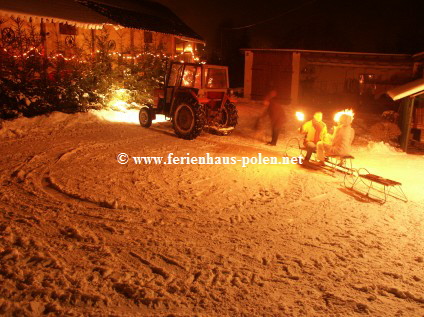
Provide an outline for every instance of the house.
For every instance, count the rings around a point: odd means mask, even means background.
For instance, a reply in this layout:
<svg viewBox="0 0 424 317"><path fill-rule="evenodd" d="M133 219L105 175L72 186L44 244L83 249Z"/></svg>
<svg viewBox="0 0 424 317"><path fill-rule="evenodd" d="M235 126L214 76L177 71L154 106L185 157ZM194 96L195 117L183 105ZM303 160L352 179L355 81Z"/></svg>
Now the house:
<svg viewBox="0 0 424 317"><path fill-rule="evenodd" d="M413 55L345 52L289 49L243 49L245 60L244 91L245 97L255 100L261 100L271 88L276 88L280 93L283 101L287 104L316 104L329 106L333 104L337 106L368 105L378 99L385 100L385 91L419 77L423 77L423 61L424 53Z"/></svg>
<svg viewBox="0 0 424 317"><path fill-rule="evenodd" d="M95 54L101 50L123 58L136 60L141 54L162 54L172 58L179 58L186 61L199 60L205 41L168 9L161 4L145 0L134 2L126 0L118 1L109 0L99 1L83 0L79 1L69 0L2 0L0 6L0 47L6 50L15 45L25 37L27 43L20 43L20 53L24 54L34 49L41 51L47 57L62 56L66 58L73 58L79 54Z"/></svg>
<svg viewBox="0 0 424 317"><path fill-rule="evenodd" d="M395 101L400 100L400 106L399 110L400 118L399 124L402 132L400 142L401 148L405 151L407 151L411 141L418 141L424 144L424 79L419 79L397 87L387 92L388 95Z"/></svg>

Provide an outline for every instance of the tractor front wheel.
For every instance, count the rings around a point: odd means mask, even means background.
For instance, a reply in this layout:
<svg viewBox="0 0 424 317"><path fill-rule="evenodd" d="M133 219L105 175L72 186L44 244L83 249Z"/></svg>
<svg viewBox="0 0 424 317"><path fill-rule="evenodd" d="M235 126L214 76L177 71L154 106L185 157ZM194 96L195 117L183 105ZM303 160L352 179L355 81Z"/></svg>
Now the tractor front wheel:
<svg viewBox="0 0 424 317"><path fill-rule="evenodd" d="M190 140L194 139L200 135L204 126L205 122L205 114L203 106L198 103L194 100L183 100L176 106L172 121L174 130L177 136L184 139Z"/></svg>
<svg viewBox="0 0 424 317"><path fill-rule="evenodd" d="M150 108L146 106L144 106L140 109L139 116L139 121L141 126L147 128L148 128L151 126L152 122L152 114Z"/></svg>

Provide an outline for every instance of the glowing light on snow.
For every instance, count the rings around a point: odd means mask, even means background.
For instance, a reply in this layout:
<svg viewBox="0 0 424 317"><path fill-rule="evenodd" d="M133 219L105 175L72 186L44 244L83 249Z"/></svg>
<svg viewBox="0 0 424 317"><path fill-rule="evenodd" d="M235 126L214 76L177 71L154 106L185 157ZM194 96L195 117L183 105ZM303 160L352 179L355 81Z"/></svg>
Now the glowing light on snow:
<svg viewBox="0 0 424 317"><path fill-rule="evenodd" d="M344 110L339 112L335 114L334 119L334 121L338 123L340 119L341 116L343 115L347 115L352 117L352 121L353 121L354 115L354 113L352 109L346 109Z"/></svg>
<svg viewBox="0 0 424 317"><path fill-rule="evenodd" d="M424 179L424 155L414 155L408 154L383 142L369 142L367 147L356 148L353 152L355 159L353 163L355 168L366 168L369 172L380 176L386 178L397 181L402 183L402 188L409 200L416 201L424 201L422 193L422 179ZM388 197L388 201L396 201L396 199Z"/></svg>
<svg viewBox="0 0 424 317"><path fill-rule="evenodd" d="M130 99L130 94L129 90L121 88L120 89L116 89L112 91L111 97L108 103L108 107L114 110L121 111L125 111L129 108L130 104L127 103Z"/></svg>
<svg viewBox="0 0 424 317"><path fill-rule="evenodd" d="M304 121L304 113L300 112L296 112L296 117L298 121Z"/></svg>
<svg viewBox="0 0 424 317"><path fill-rule="evenodd" d="M91 111L93 114L102 120L112 122L116 122L134 124L140 124L139 119L139 111L140 105L134 102L130 103L129 102L131 98L129 90L121 88L112 90L112 94L111 98L108 103L108 109L96 110ZM164 122L167 121L165 115L157 115L155 120L152 121L152 123Z"/></svg>
<svg viewBox="0 0 424 317"><path fill-rule="evenodd" d="M89 111L93 114L100 119L106 121L120 123L139 124L139 109L134 109L122 111L117 111L109 109L103 109L101 110L95 110ZM151 122L156 123L164 122L168 121L164 115L156 115L156 119Z"/></svg>
<svg viewBox="0 0 424 317"><path fill-rule="evenodd" d="M157 116L156 114L156 119L151 122L154 123L164 122L168 121L165 116L166 115L159 114Z"/></svg>
<svg viewBox="0 0 424 317"><path fill-rule="evenodd" d="M116 100L109 103L109 107L115 110L122 111L126 111L129 105L124 101L120 100Z"/></svg>
<svg viewBox="0 0 424 317"><path fill-rule="evenodd" d="M117 122L135 124L139 124L139 110L135 109L123 111L116 111L109 109L104 109L100 110L92 110L91 112L97 117L102 120L112 122Z"/></svg>

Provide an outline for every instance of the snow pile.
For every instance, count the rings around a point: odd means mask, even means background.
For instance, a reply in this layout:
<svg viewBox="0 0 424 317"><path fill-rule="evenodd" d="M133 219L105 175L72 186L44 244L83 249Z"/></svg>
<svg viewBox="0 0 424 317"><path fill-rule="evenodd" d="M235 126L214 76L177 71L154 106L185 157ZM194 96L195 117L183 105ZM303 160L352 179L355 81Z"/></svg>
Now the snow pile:
<svg viewBox="0 0 424 317"><path fill-rule="evenodd" d="M109 122L139 124L139 110L134 109L125 111L117 111L110 109L104 109L102 110L91 110L87 113L68 114L60 112L55 112L48 114L30 118L25 117L21 117L14 120L7 121L3 121L0 131L0 138L8 139L15 138L21 138L32 134L49 133L78 125L90 123ZM163 116L157 116L156 122L164 121L165 120Z"/></svg>
<svg viewBox="0 0 424 317"><path fill-rule="evenodd" d="M377 142L369 141L366 149L370 154L379 155L391 155L396 154L401 155L405 155L407 154L400 149L394 147L389 144L382 141L381 142Z"/></svg>
<svg viewBox="0 0 424 317"><path fill-rule="evenodd" d="M82 123L94 122L96 118L85 113L78 113L72 115L60 112L53 112L53 113L30 118L23 117L10 121L4 121L1 129L0 130L0 138L20 138L30 134L43 133L47 133Z"/></svg>

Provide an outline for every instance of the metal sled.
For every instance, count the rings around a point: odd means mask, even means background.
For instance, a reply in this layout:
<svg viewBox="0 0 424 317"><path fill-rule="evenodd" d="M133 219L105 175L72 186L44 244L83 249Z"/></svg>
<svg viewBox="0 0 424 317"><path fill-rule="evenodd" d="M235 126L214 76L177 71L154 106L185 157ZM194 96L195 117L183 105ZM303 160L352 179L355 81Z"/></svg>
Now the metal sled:
<svg viewBox="0 0 424 317"><path fill-rule="evenodd" d="M361 168L357 170L353 170L353 174L345 174L344 182L344 186L349 189L355 190L359 192L372 199L379 201L383 204L387 201L387 197L390 196L403 201L407 203L408 199L402 189L402 184L399 182L376 175L371 173L365 168ZM360 190L362 186L365 190Z"/></svg>
<svg viewBox="0 0 424 317"><path fill-rule="evenodd" d="M339 171L346 174L352 174L354 173L353 162L354 157L351 155L330 155L326 157L326 164L331 167L333 172Z"/></svg>
<svg viewBox="0 0 424 317"><path fill-rule="evenodd" d="M306 155L306 148L303 144L303 137L302 139L298 138L290 138L286 145L285 152L285 156L292 157L298 157L300 156L305 157ZM315 157L316 152L314 151L311 158Z"/></svg>

